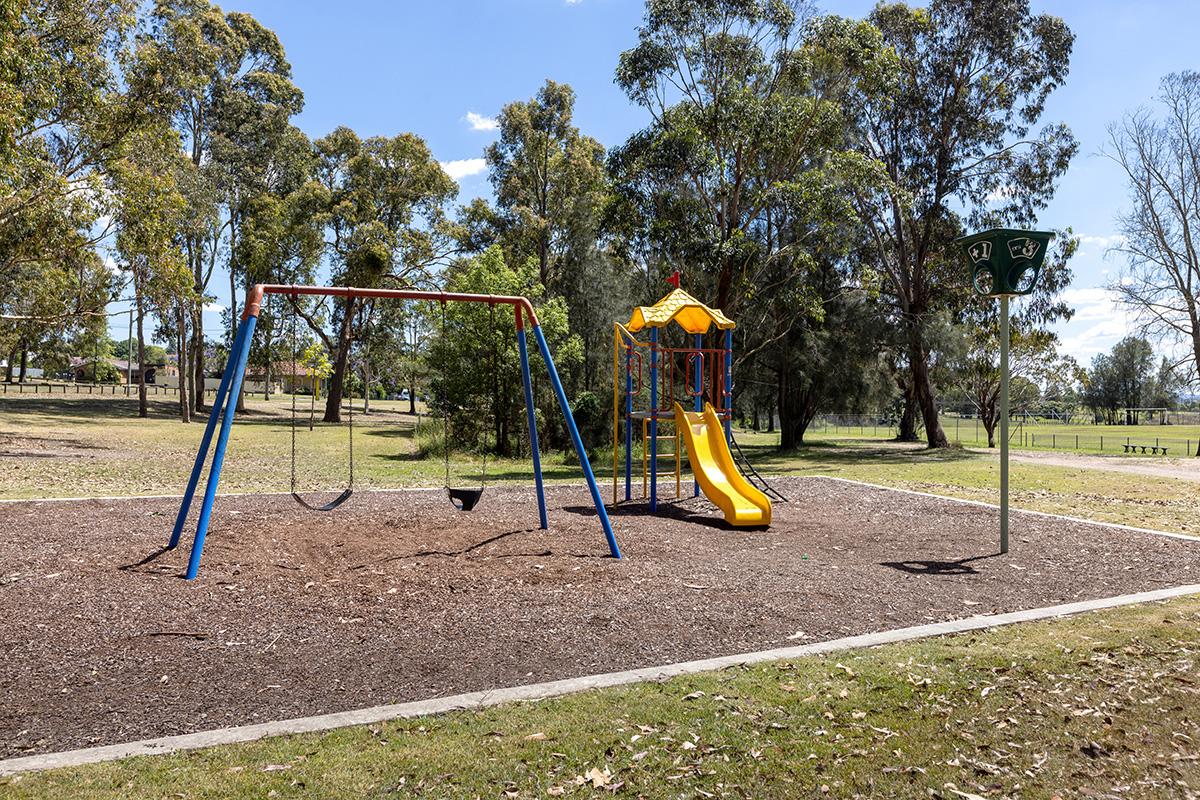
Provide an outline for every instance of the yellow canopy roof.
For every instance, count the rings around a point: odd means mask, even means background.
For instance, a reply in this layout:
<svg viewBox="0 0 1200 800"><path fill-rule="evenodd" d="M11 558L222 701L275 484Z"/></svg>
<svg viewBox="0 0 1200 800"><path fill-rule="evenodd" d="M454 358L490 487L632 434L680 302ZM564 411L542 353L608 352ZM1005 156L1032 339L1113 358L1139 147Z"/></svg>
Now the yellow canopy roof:
<svg viewBox="0 0 1200 800"><path fill-rule="evenodd" d="M662 328L674 321L689 334L705 334L714 323L718 329L731 329L735 327L735 322L725 316L720 310L711 308L696 299L681 289L675 289L652 306L642 306L635 308L626 329L632 333L636 333L647 327Z"/></svg>

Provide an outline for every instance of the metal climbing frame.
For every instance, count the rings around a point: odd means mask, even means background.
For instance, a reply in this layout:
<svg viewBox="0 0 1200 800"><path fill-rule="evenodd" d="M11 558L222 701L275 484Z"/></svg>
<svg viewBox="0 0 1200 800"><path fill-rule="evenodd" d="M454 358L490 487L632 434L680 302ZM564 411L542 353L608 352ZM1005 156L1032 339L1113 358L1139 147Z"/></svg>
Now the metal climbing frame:
<svg viewBox="0 0 1200 800"><path fill-rule="evenodd" d="M219 421L220 426L185 576L191 581L197 575L237 403L228 400L238 397L247 365L251 344L261 305L265 294L306 295L450 302L485 303L491 306L508 305L513 307L522 374L524 396L537 493L540 527L547 530L548 524L534 410L525 326L527 319L539 351L545 363L560 408L563 414L611 554L616 559L621 555L588 458L551 354L532 305L527 298L514 296L380 289L259 284L248 290L242 318L201 441L200 447L185 491L168 546L170 550L178 545Z"/></svg>

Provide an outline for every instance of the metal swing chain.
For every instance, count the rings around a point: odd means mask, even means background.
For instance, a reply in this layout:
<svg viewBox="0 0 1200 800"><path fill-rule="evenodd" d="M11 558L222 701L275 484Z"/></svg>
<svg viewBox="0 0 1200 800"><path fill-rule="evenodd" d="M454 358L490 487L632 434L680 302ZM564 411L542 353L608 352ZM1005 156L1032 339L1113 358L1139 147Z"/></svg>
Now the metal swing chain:
<svg viewBox="0 0 1200 800"><path fill-rule="evenodd" d="M490 371L492 379L492 396L490 400L493 427L497 420L495 398L498 391L498 379L496 368L495 321L495 305L489 301L489 328L488 332ZM481 488L486 486L487 478L487 463L488 449L486 441L486 428L483 438L483 451L481 481ZM499 447L498 438L494 446Z"/></svg>

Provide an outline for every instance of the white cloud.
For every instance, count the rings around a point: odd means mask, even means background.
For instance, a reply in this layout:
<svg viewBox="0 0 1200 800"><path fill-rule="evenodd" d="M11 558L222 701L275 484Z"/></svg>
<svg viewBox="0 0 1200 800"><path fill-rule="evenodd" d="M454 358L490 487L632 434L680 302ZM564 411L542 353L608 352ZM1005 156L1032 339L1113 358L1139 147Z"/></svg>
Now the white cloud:
<svg viewBox="0 0 1200 800"><path fill-rule="evenodd" d="M463 119L467 122L472 129L478 131L492 131L499 129L499 123L496 118L485 116L472 111L468 111Z"/></svg>
<svg viewBox="0 0 1200 800"><path fill-rule="evenodd" d="M471 158L439 162L442 169L453 179L457 181L465 177L479 174L486 171L486 161L482 158Z"/></svg>
<svg viewBox="0 0 1200 800"><path fill-rule="evenodd" d="M1095 355L1107 352L1121 339L1130 334L1134 328L1130 314L1118 303L1117 294L1103 286L1069 288L1061 294L1063 298L1076 312L1070 321L1056 326L1060 337L1062 351L1073 357L1082 365L1088 365Z"/></svg>
<svg viewBox="0 0 1200 800"><path fill-rule="evenodd" d="M215 313L220 313L226 311L226 306L215 303L206 303L203 308L204 312Z"/></svg>
<svg viewBox="0 0 1200 800"><path fill-rule="evenodd" d="M1108 289L1101 287L1090 287L1088 288L1070 288L1062 293L1062 299L1076 311L1072 322L1095 320L1104 320L1112 318L1120 313L1116 295Z"/></svg>
<svg viewBox="0 0 1200 800"><path fill-rule="evenodd" d="M1103 235L1085 235L1079 236L1081 247L1087 248L1094 248L1105 250L1114 247L1119 247L1125 243L1125 237L1119 234Z"/></svg>
<svg viewBox="0 0 1200 800"><path fill-rule="evenodd" d="M1008 200L1015 196L1016 192L1016 188L1008 184L1002 184L987 194L985 198L985 202L992 204Z"/></svg>
<svg viewBox="0 0 1200 800"><path fill-rule="evenodd" d="M120 271L116 262L112 255L106 255L103 262L105 267L114 274Z"/></svg>

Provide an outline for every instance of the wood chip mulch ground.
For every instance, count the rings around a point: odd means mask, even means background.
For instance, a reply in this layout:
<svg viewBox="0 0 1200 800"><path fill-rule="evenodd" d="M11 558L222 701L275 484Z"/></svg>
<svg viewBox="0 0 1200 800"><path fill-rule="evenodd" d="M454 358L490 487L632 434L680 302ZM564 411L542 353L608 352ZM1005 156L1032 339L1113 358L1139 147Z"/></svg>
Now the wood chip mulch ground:
<svg viewBox="0 0 1200 800"><path fill-rule="evenodd" d="M533 491L525 488L490 488L475 513L457 513L440 492L360 493L335 513L307 513L286 496L220 498L197 582L180 580L186 547L148 559L166 542L178 503L170 498L0 504L0 758L265 721L756 650L930 622L1200 582L1200 543L1028 515L1014 516L1011 554L996 555L998 516L988 509L818 478L790 478L775 483L793 502L777 505L770 530L728 529L703 498L668 503L653 517L640 502L617 507L612 519L626 559L611 560L585 489L550 487L550 531L537 530Z"/></svg>

